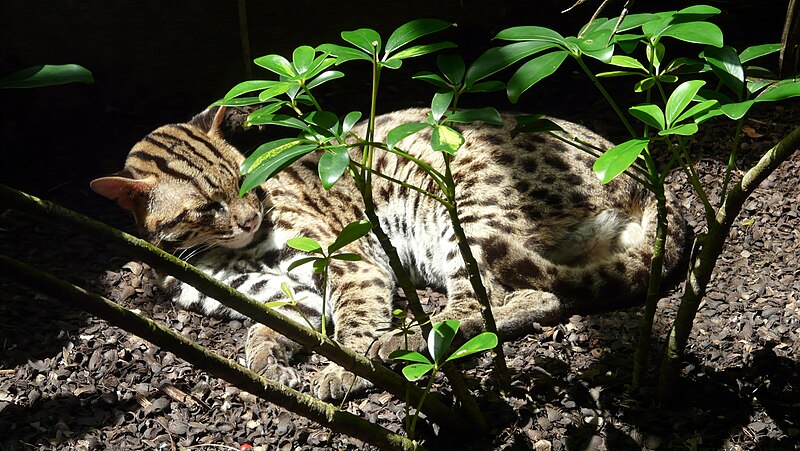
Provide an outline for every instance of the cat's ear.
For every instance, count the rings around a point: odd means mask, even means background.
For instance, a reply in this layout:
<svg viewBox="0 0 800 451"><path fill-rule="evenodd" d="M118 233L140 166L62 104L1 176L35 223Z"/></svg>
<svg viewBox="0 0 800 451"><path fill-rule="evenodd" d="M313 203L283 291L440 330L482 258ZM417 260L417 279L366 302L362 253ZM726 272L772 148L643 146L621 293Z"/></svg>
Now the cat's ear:
<svg viewBox="0 0 800 451"><path fill-rule="evenodd" d="M219 138L223 137L222 127L225 119L228 108L227 106L221 106L217 107L210 107L192 118L189 124L199 128L209 135Z"/></svg>
<svg viewBox="0 0 800 451"><path fill-rule="evenodd" d="M127 210L134 211L143 202L147 200L149 192L156 183L152 178L139 179L135 179L121 175L114 175L96 179L90 182L90 186L93 191L107 198L115 201L123 208Z"/></svg>

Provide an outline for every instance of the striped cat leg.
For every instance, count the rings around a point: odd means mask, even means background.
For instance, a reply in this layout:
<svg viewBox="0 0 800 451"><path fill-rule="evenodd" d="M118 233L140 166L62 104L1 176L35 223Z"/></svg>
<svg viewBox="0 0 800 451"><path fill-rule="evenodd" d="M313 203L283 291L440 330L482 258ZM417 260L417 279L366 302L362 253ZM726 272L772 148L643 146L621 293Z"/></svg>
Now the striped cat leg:
<svg viewBox="0 0 800 451"><path fill-rule="evenodd" d="M245 355L248 368L272 380L280 382L294 388L300 388L303 380L297 370L290 365L294 355L301 351L302 346L261 324L255 324L249 328L245 346ZM289 300L281 289L281 283L286 283L292 290L296 304L278 307L276 310L298 323L319 330L321 318L322 299L317 291L316 287L306 285L289 275L262 273L260 278L240 288L243 292L264 303Z"/></svg>
<svg viewBox="0 0 800 451"><path fill-rule="evenodd" d="M331 268L337 277L335 282L332 286L335 308L333 312L334 336L337 342L359 353L366 353L381 333L379 329L390 321L393 287L391 275L383 268L369 258L357 262L336 262ZM349 393L353 394L360 393L372 386L370 382L351 373L336 364L331 363L312 378L312 393L320 399L342 399Z"/></svg>

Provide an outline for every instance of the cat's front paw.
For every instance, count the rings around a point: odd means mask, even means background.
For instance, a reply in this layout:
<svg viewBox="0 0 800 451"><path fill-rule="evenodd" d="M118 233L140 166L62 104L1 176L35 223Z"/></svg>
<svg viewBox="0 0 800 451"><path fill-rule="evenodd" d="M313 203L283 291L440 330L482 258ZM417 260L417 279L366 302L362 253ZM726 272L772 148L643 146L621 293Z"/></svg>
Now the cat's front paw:
<svg viewBox="0 0 800 451"><path fill-rule="evenodd" d="M354 396L359 395L367 389L373 387L372 383L350 372L335 364L331 363L312 377L311 391L313 395L322 400L340 400L347 396Z"/></svg>
<svg viewBox="0 0 800 451"><path fill-rule="evenodd" d="M302 385L302 380L299 371L287 365L297 346L284 337L278 335L270 329L258 323L249 329L245 347L245 357L248 368L253 371L273 381L282 383L292 388L299 389Z"/></svg>
<svg viewBox="0 0 800 451"><path fill-rule="evenodd" d="M408 350L421 352L427 347L423 339L420 330L413 334L404 336L402 334L388 333L381 336L372 346L369 351L369 358L380 360L385 363L396 362L388 357L391 353L398 350Z"/></svg>

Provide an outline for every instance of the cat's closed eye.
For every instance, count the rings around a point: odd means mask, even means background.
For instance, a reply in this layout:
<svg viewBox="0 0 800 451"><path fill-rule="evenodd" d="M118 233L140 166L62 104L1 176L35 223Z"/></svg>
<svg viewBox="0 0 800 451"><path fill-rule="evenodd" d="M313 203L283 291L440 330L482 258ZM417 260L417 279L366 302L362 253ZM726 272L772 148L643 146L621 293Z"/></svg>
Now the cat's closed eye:
<svg viewBox="0 0 800 451"><path fill-rule="evenodd" d="M200 207L196 209L197 212L203 214L217 214L224 213L227 209L227 204L223 201L211 201L206 203Z"/></svg>

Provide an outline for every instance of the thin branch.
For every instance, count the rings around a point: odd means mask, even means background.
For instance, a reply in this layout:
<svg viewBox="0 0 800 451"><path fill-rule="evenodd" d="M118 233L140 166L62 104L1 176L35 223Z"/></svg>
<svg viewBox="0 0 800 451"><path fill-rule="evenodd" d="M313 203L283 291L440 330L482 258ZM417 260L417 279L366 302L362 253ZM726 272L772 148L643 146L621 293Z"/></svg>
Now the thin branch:
<svg viewBox="0 0 800 451"><path fill-rule="evenodd" d="M189 362L194 366L264 399L341 433L361 439L383 449L410 450L421 449L413 442L384 428L329 404L258 375L241 365L217 354L183 336L148 319L134 313L105 298L87 291L4 255L0 255L0 266L3 276L96 316L115 326L141 337Z"/></svg>
<svg viewBox="0 0 800 451"><path fill-rule="evenodd" d="M420 388L407 382L403 377L363 355L344 347L316 331L300 325L278 312L268 309L261 303L214 279L185 262L133 236L67 209L0 184L0 204L8 208L13 208L60 227L66 227L147 263L152 267L170 274L195 287L199 291L246 316L267 326L290 339L324 356L348 370L371 381L378 387L391 393L399 399L403 399L407 389L412 402L418 402L423 394ZM422 409L429 418L444 427L462 431L466 425L452 414L452 409L446 406L439 399L429 397Z"/></svg>

